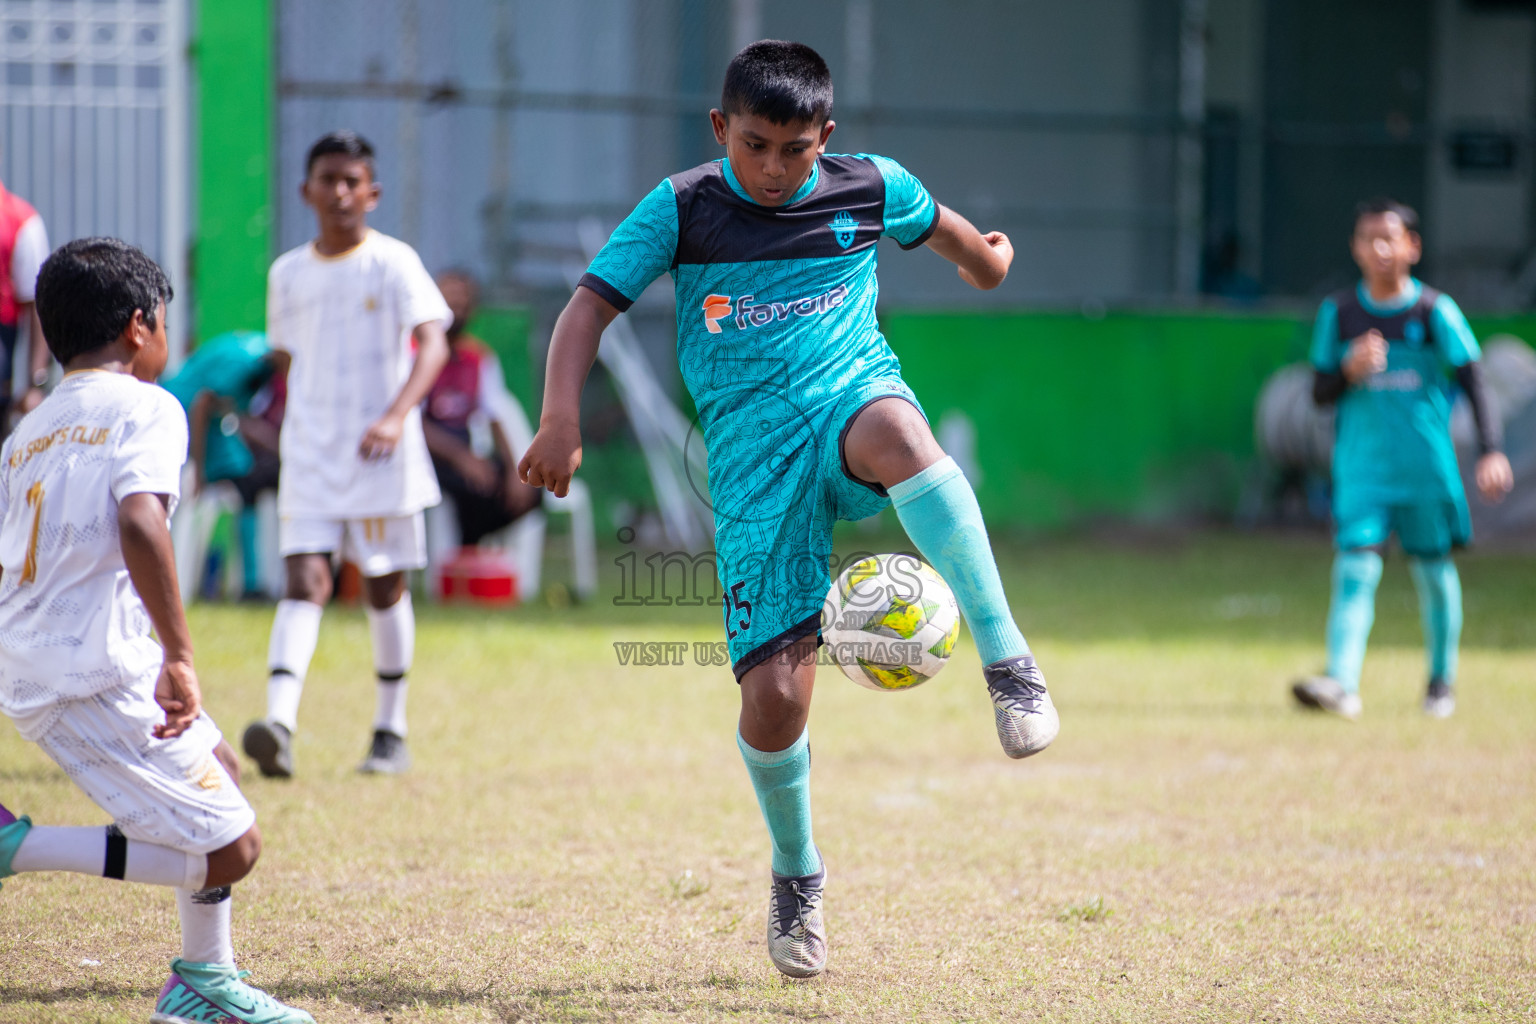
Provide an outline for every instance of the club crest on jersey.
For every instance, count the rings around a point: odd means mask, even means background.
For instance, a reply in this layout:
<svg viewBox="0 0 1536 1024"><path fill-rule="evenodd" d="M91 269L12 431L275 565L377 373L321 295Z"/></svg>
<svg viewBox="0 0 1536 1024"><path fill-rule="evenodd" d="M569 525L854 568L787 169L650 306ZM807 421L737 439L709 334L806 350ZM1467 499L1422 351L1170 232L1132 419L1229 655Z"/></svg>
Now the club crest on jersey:
<svg viewBox="0 0 1536 1024"><path fill-rule="evenodd" d="M838 212L828 226L833 230L834 236L840 247L846 249L853 243L858 223L847 210Z"/></svg>
<svg viewBox="0 0 1536 1024"><path fill-rule="evenodd" d="M705 297L702 308L707 330L713 334L720 334L722 329L718 321L731 315L733 311L730 297L716 294L711 294Z"/></svg>

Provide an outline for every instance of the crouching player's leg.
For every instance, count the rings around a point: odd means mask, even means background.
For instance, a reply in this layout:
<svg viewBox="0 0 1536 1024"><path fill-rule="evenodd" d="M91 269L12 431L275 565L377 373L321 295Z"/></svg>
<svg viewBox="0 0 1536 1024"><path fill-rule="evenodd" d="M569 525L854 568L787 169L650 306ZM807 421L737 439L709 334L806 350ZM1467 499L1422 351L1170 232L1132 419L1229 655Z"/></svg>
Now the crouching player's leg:
<svg viewBox="0 0 1536 1024"><path fill-rule="evenodd" d="M858 411L844 431L841 448L845 473L862 483L878 485L888 492L903 526L920 553L949 584L978 647L995 711L995 723L1004 750L1011 758L1024 758L1045 749L1059 733L1059 720L1042 675L1010 612L974 492L957 465L940 448L923 416L911 402L898 396L875 399Z"/></svg>
<svg viewBox="0 0 1536 1024"><path fill-rule="evenodd" d="M235 964L231 933L232 885L246 876L259 858L261 842L253 811L237 787L238 766L233 752L206 714L178 737L154 740L148 730L161 715L154 701L141 694L113 693L77 702L36 741L117 824L105 827L37 826L0 806L0 879L26 872L59 870L173 888L183 937L181 955L171 961L171 975L159 995L151 1021L164 1024L218 1020L246 1024L313 1024L309 1013L285 1005L246 983Z"/></svg>

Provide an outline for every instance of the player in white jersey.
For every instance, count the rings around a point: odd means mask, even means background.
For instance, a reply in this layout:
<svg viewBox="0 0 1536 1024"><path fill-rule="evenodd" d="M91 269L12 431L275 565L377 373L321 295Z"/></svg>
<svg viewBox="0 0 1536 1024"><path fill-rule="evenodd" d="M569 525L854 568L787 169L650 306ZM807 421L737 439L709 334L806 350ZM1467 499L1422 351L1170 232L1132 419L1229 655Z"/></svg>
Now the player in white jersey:
<svg viewBox="0 0 1536 1024"><path fill-rule="evenodd" d="M38 744L115 822L109 827L40 827L0 806L0 878L31 871L62 870L175 888L182 933L182 956L175 959L151 1020L163 1024L214 1020L248 1024L314 1024L311 1017L246 984L235 966L230 931L231 885L251 871L261 849L254 813L237 787L238 763L216 725L203 711L191 643L180 599L168 525L188 447L187 421L174 397L152 383L168 360L164 318L172 290L162 271L140 251L116 239L95 238L69 242L45 261L38 279L36 306L50 347L67 372L57 389L22 420L0 451L0 707L25 738Z"/></svg>
<svg viewBox="0 0 1536 1024"><path fill-rule="evenodd" d="M279 542L287 577L285 597L277 607L270 640L267 717L248 726L242 745L266 777L288 777L294 772L291 745L305 675L317 644L322 608L331 596L333 556L356 562L364 578L377 682L377 703L371 744L360 771L390 773L406 770L406 680L414 650L414 614L404 574L427 564L423 510L441 500L421 425L419 407L449 356L445 331L452 313L411 246L367 228L367 216L379 202L371 145L351 131L324 135L309 151L302 195L317 217L318 237L278 258L269 272L267 333L280 360L288 359L288 399L280 443Z"/></svg>

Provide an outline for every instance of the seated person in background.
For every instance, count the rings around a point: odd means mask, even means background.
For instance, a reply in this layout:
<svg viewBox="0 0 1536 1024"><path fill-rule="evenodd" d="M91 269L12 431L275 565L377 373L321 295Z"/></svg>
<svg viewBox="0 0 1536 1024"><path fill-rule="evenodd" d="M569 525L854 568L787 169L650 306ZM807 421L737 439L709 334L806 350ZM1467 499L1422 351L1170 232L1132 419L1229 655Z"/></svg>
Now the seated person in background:
<svg viewBox="0 0 1536 1024"><path fill-rule="evenodd" d="M188 415L192 462L196 473L195 487L198 494L209 484L229 480L243 499L238 524L244 578L243 589L248 596L259 591L255 504L260 492L276 488L278 468L277 439L283 403L272 398L282 394L281 383L275 380L275 361L264 333L239 331L219 335L200 344L163 384L176 397Z"/></svg>
<svg viewBox="0 0 1536 1024"><path fill-rule="evenodd" d="M470 418L483 407L486 373L499 374L499 366L484 343L465 331L478 297L477 283L467 272L445 270L436 281L454 316L447 333L451 357L431 390L424 406L423 427L427 444L442 492L453 499L462 546L474 546L490 534L502 529L540 504L540 490L522 483L513 470L517 463L502 424L492 419L490 429L495 451L488 459L478 456L471 445Z"/></svg>

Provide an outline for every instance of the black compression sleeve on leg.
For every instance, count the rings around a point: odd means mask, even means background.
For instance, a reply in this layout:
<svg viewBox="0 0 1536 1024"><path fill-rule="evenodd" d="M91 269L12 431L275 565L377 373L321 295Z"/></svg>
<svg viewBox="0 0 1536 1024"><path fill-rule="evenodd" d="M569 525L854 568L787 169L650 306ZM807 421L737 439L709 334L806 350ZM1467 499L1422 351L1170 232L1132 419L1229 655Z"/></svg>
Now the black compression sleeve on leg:
<svg viewBox="0 0 1536 1024"><path fill-rule="evenodd" d="M1476 427L1478 445L1480 454L1486 454L1500 450L1502 442L1502 424L1490 407L1486 382L1482 374L1480 361L1473 361L1455 368L1457 382L1468 398Z"/></svg>
<svg viewBox="0 0 1536 1024"><path fill-rule="evenodd" d="M128 840L116 825L108 825L106 829L106 840L103 877L119 880L123 880L125 875Z"/></svg>

